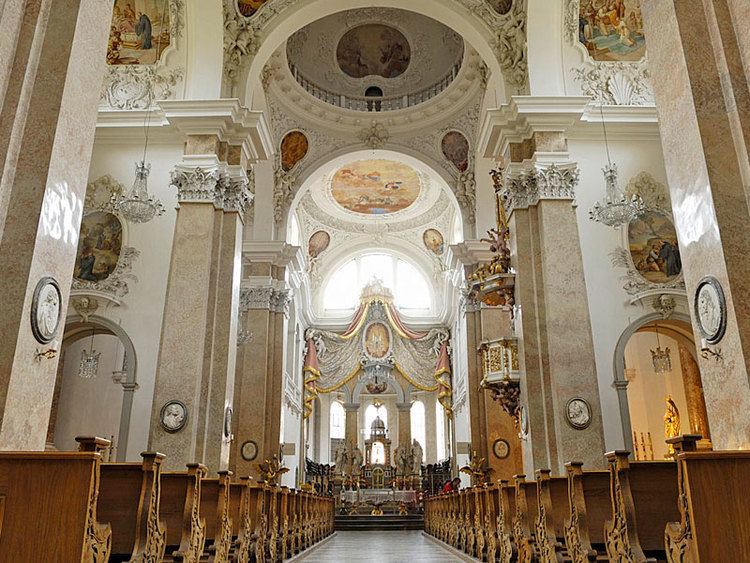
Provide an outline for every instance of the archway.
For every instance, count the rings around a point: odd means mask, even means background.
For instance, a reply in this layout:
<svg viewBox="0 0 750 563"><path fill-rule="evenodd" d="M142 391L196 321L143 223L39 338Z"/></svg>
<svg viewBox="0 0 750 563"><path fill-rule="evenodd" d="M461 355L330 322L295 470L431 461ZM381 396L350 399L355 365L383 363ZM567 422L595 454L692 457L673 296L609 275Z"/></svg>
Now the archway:
<svg viewBox="0 0 750 563"><path fill-rule="evenodd" d="M668 453L665 437L664 417L668 398L678 410L682 433L701 434L704 438L701 447L710 449L710 433L699 370L695 355L695 345L689 317L680 313L674 313L666 320L658 313L644 316L632 323L622 334L615 349L614 368L615 376L614 385L617 389L623 427L624 442L636 459L663 459Z"/></svg>
<svg viewBox="0 0 750 563"><path fill-rule="evenodd" d="M93 315L84 320L79 317L69 318L64 333L53 402L48 431L48 445L61 450L72 450L76 448L75 437L79 435L96 435L113 440L113 460L126 461L134 391L138 388L136 377L137 361L134 344L121 326L104 317ZM77 375L82 352L91 353L92 348L101 354L97 373L85 379Z"/></svg>

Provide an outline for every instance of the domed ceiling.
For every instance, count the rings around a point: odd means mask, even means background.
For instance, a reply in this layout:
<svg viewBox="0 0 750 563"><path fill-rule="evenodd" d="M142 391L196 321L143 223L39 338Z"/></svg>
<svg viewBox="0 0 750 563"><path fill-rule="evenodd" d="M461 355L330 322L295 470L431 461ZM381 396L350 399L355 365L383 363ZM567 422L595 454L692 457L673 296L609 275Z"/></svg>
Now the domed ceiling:
<svg viewBox="0 0 750 563"><path fill-rule="evenodd" d="M286 53L291 72L296 78L341 96L362 97L369 91L381 92L386 97L410 95L451 79L463 60L464 44L460 36L439 22L406 10L377 8L348 10L323 18L305 27L288 39Z"/></svg>

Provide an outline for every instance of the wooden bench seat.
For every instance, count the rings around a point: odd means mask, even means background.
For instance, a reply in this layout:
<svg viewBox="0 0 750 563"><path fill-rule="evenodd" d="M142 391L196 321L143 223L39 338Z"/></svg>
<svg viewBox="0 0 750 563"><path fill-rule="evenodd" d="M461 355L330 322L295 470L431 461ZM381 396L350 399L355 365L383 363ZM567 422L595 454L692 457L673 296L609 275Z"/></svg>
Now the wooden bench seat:
<svg viewBox="0 0 750 563"><path fill-rule="evenodd" d="M677 463L670 461L629 461L629 451L616 451L607 454L610 473L610 495L612 503L612 515L606 526L606 547L608 556L611 560L641 562L665 560L664 531L667 523L678 520L680 516L678 510Z"/></svg>
<svg viewBox="0 0 750 563"><path fill-rule="evenodd" d="M565 520L569 515L568 490L568 482L566 477L551 477L551 470L545 469L536 471L537 499L537 507L538 513L535 526L534 534L538 559L542 563L557 563L566 550L565 545Z"/></svg>
<svg viewBox="0 0 750 563"><path fill-rule="evenodd" d="M496 525L498 537L498 556L500 560L504 562L509 561L517 556L517 550L514 542L513 533L513 523L516 511L515 485L511 484L506 480L498 481L498 512L496 518Z"/></svg>
<svg viewBox="0 0 750 563"><path fill-rule="evenodd" d="M515 487L515 513L513 521L513 539L518 555L518 563L529 563L536 558L535 542L532 531L534 528L538 513L536 484L525 480L525 475L515 475L514 479Z"/></svg>
<svg viewBox="0 0 750 563"><path fill-rule="evenodd" d="M97 502L100 473L101 455L94 451L82 452L0 452L0 561L37 563L58 562L106 563L110 555L112 531L98 513Z"/></svg>
<svg viewBox="0 0 750 563"><path fill-rule="evenodd" d="M687 563L710 562L737 562L750 560L750 498L747 493L747 485L750 481L750 451L696 451L696 445L701 435L687 435L668 440L677 452L680 521L668 523L665 530L665 546L668 561L677 561Z"/></svg>
<svg viewBox="0 0 750 563"><path fill-rule="evenodd" d="M142 452L143 463L102 463L98 511L101 519L110 523L112 527L112 560L158 561L164 557L166 546L166 532L164 524L160 517L160 487L161 465L165 455L154 452Z"/></svg>
<svg viewBox="0 0 750 563"><path fill-rule="evenodd" d="M607 560L604 534L605 524L612 513L610 494L610 475L608 471L584 471L582 462L571 462L566 465L568 484L568 500L570 511L565 523L565 541L568 555L574 563L587 563L599 560Z"/></svg>
<svg viewBox="0 0 750 563"><path fill-rule="evenodd" d="M200 508L200 512L204 516L206 524L206 536L205 551L209 556L209 560L218 563L227 563L232 545L232 522L230 514L230 484L232 472L228 471L219 471L217 478L208 478L203 480Z"/></svg>
<svg viewBox="0 0 750 563"><path fill-rule="evenodd" d="M200 512L200 507L202 488L202 480L206 477L207 468L200 464L195 463L187 465L187 472L162 472L161 479L160 516L166 525L167 560L182 563L197 563L204 552L206 523Z"/></svg>

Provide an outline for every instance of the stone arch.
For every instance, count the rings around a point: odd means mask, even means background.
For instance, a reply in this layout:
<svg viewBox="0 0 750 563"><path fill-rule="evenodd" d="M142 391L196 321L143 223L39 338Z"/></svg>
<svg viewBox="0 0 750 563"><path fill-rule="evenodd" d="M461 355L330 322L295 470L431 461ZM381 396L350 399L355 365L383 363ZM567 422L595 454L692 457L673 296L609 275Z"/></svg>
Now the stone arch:
<svg viewBox="0 0 750 563"><path fill-rule="evenodd" d="M485 23L477 12L467 9L462 3L451 0L412 0L407 7L399 0L299 0L292 3L277 16L272 18L263 29L263 38L250 64L246 65L237 83L239 89L237 93L247 106L255 107L254 94L262 90L260 86L263 67L274 52L287 38L300 29L315 21L338 12L354 9L375 7L405 9L433 19L452 29L457 33L478 52L494 76L504 77L494 48L496 39L489 25ZM504 81L501 77L497 82L505 92Z"/></svg>
<svg viewBox="0 0 750 563"><path fill-rule="evenodd" d="M646 325L655 321L662 321L666 327L672 321L679 321L691 327L691 320L688 315L675 311L667 320L659 313L651 313L640 317L627 326L621 335L614 350L613 367L614 378L613 385L617 392L623 436L625 447L628 451L633 451L632 428L627 392L628 382L625 375L625 349L632 336Z"/></svg>
<svg viewBox="0 0 750 563"><path fill-rule="evenodd" d="M123 388L123 398L121 411L117 447L117 461L125 461L127 457L127 449L129 441L130 423L135 390L138 390L137 375L137 366L138 362L135 347L129 335L120 325L105 317L93 314L88 316L86 320L77 315L67 317L61 348L62 350L81 339L91 337L92 329L94 335L105 334L117 337L124 347L126 360L123 368L123 377L120 383Z"/></svg>
<svg viewBox="0 0 750 563"><path fill-rule="evenodd" d="M389 382L391 387L396 393L398 403L403 404L410 400L410 395L408 391L404 389L403 385L395 378ZM367 380L363 378L358 380L352 392L351 402L355 404L360 404L361 395Z"/></svg>

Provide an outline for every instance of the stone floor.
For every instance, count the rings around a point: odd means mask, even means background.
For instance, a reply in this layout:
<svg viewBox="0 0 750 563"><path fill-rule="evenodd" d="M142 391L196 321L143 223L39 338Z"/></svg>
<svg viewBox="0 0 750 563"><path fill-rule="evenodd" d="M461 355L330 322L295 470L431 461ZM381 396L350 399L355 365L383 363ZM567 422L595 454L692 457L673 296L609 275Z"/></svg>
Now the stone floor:
<svg viewBox="0 0 750 563"><path fill-rule="evenodd" d="M295 560L304 563L330 563L335 562L362 563L450 563L475 560L444 548L420 531L338 531L334 537Z"/></svg>

